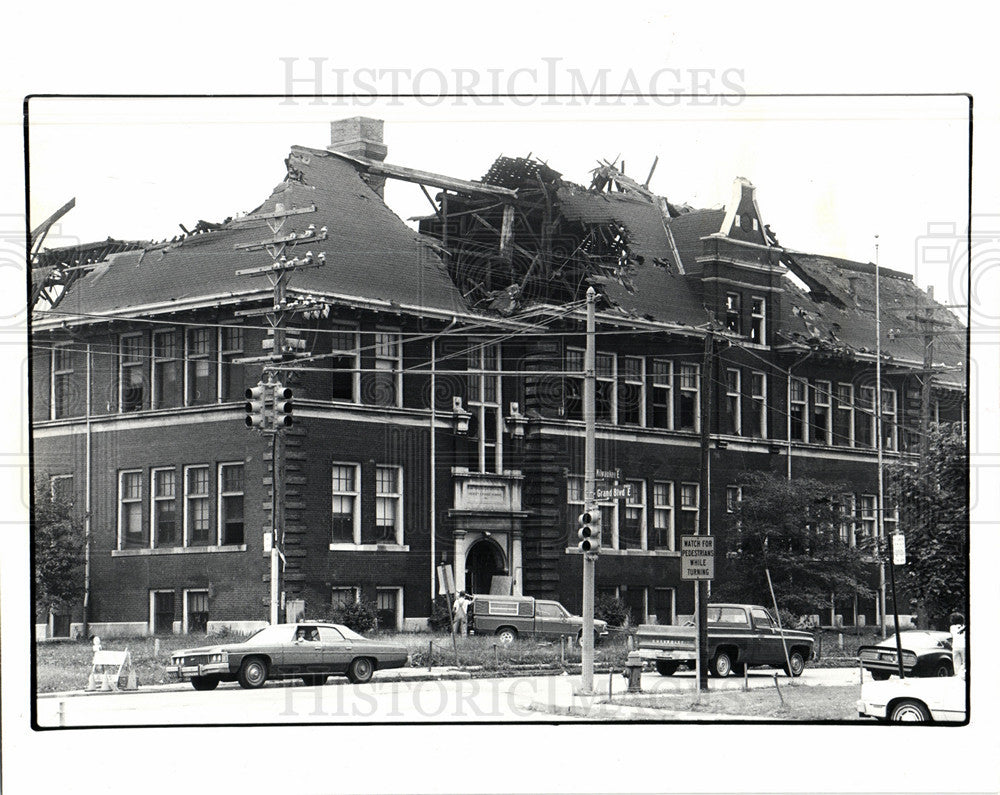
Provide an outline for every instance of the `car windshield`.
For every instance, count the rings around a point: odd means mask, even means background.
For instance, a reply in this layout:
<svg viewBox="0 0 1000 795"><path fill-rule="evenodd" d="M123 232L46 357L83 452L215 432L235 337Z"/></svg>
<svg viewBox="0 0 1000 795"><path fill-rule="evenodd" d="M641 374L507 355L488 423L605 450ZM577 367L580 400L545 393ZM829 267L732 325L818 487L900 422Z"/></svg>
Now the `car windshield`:
<svg viewBox="0 0 1000 795"><path fill-rule="evenodd" d="M244 643L248 645L253 645L257 646L278 643L282 643L291 641L296 629L295 625L283 624L278 624L265 627L249 637Z"/></svg>
<svg viewBox="0 0 1000 795"><path fill-rule="evenodd" d="M359 640L363 641L367 639L347 627L343 625L332 625L343 634L346 639L353 640Z"/></svg>

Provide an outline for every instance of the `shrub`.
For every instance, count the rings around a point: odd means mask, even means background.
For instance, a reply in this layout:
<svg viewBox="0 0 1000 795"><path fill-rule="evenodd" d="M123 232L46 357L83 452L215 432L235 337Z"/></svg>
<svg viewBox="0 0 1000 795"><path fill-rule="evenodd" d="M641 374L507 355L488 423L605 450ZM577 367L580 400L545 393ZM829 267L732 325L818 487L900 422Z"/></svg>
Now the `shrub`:
<svg viewBox="0 0 1000 795"><path fill-rule="evenodd" d="M437 596L434 601L431 614L428 620L429 628L433 631L450 631L452 616L447 597Z"/></svg>
<svg viewBox="0 0 1000 795"><path fill-rule="evenodd" d="M346 604L337 608L332 611L334 621L344 625L356 632L363 633L376 629L378 622L378 611L376 603L371 600L367 601L363 600Z"/></svg>
<svg viewBox="0 0 1000 795"><path fill-rule="evenodd" d="M625 602L618 598L604 595L598 597L595 604L595 618L606 621L611 626L622 627L631 620L630 611Z"/></svg>

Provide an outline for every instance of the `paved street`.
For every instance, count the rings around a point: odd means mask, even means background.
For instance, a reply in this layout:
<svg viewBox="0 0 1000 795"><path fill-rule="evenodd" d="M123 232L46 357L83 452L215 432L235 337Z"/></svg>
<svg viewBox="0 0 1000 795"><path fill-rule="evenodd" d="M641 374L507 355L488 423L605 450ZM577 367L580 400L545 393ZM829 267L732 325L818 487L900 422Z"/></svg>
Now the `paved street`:
<svg viewBox="0 0 1000 795"><path fill-rule="evenodd" d="M459 722L534 721L573 720L568 711L584 716L608 697L609 675L596 676L594 697L577 696L579 676L539 676L487 679L445 679L421 681L387 680L361 685L333 682L321 687L269 685L260 690L244 690L235 685L223 685L213 692L196 692L188 686L178 689L143 689L138 692L51 696L38 698L38 719L41 726L109 726L215 724ZM668 678L649 671L641 679L644 693L691 692L694 687L694 674L684 672ZM797 682L806 686L858 685L857 668L836 669L808 669ZM751 671L747 683L754 688L774 686L773 670ZM743 688L743 678L733 676L724 680L710 679L710 690ZM609 678L615 695L625 692L626 682L619 673ZM614 719L613 708L593 711L592 718ZM779 673L779 686L790 682ZM617 719L636 717L625 711ZM670 720L669 712L659 717Z"/></svg>

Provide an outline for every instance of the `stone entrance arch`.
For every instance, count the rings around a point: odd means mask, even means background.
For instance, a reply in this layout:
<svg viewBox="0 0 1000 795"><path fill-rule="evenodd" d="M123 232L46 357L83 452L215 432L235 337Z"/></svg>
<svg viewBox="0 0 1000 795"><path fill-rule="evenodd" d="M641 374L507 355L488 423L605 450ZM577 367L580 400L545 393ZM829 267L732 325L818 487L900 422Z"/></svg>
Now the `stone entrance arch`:
<svg viewBox="0 0 1000 795"><path fill-rule="evenodd" d="M504 551L496 541L489 537L485 537L473 542L466 553L465 562L465 590L474 594L489 594L493 577L499 575L509 575L509 568Z"/></svg>

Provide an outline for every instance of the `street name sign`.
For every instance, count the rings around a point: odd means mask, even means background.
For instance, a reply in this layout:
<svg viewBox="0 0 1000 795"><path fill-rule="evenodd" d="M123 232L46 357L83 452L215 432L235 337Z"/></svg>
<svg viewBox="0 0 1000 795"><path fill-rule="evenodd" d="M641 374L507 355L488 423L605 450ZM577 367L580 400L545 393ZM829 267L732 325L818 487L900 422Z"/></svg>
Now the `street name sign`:
<svg viewBox="0 0 1000 795"><path fill-rule="evenodd" d="M714 578L714 536L706 535L686 535L681 537L681 580L710 580Z"/></svg>
<svg viewBox="0 0 1000 795"><path fill-rule="evenodd" d="M602 501L620 499L625 499L630 501L634 499L633 487L631 483L626 484L598 483L595 486L595 497L598 501Z"/></svg>

